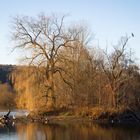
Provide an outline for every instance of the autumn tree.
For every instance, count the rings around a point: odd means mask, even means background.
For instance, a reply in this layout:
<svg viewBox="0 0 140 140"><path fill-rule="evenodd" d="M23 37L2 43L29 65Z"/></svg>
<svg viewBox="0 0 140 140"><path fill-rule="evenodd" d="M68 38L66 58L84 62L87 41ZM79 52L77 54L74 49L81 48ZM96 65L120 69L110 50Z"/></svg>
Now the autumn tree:
<svg viewBox="0 0 140 140"><path fill-rule="evenodd" d="M81 35L84 31L84 27L70 26L69 27L64 23L65 17L66 16L58 17L54 15L50 16L41 15L36 18L30 17L17 17L13 19L13 27L12 31L13 39L15 42L15 48L21 49L26 51L26 55L25 60L31 65L35 65L38 70L42 69L45 78L44 83L44 93L45 91L44 97L46 97L48 101L48 107L53 108L55 107L55 103L56 99L55 94L55 82L54 84L55 75L58 74L62 78L64 83L70 83L66 81L63 76L64 70L61 66L60 68L61 56L65 48L69 48L74 47L75 44L80 44L83 40L81 39Z"/></svg>

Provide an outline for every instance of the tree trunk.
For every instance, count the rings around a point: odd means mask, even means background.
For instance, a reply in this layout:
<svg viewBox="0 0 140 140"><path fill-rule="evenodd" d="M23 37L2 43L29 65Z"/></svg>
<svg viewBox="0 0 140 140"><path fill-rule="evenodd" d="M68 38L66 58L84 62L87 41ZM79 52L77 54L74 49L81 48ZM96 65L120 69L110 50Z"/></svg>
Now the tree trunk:
<svg viewBox="0 0 140 140"><path fill-rule="evenodd" d="M112 107L116 109L117 109L118 106L117 101L117 96L115 91L113 91L112 96Z"/></svg>
<svg viewBox="0 0 140 140"><path fill-rule="evenodd" d="M49 88L48 89L47 95L48 99L47 102L47 106L48 110L54 110L55 108L55 99L54 90L54 86L53 73L52 71L49 71L48 74L47 84Z"/></svg>

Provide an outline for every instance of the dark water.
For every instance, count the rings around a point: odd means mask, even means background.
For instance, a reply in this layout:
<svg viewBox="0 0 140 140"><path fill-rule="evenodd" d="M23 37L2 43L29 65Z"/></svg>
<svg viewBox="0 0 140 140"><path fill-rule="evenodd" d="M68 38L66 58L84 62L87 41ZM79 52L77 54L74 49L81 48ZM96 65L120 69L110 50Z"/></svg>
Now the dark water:
<svg viewBox="0 0 140 140"><path fill-rule="evenodd" d="M109 126L93 124L67 124L57 125L59 124L46 125L31 123L29 124L17 124L14 126L7 127L1 126L0 129L0 140L140 140L140 126L114 126Z"/></svg>

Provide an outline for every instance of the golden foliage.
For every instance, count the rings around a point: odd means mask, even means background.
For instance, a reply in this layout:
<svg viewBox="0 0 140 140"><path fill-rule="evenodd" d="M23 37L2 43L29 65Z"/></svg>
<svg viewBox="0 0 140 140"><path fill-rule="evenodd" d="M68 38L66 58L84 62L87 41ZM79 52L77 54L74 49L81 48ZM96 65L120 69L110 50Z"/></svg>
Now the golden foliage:
<svg viewBox="0 0 140 140"><path fill-rule="evenodd" d="M11 87L7 84L0 84L0 106L2 107L11 108L15 106L14 99L15 95L14 97L14 93L12 93L12 91Z"/></svg>
<svg viewBox="0 0 140 140"><path fill-rule="evenodd" d="M43 107L41 106L45 106L46 101L44 100L46 99L42 97L43 95L41 91L41 86L40 79L38 79L38 74L34 68L32 67L20 67L12 73L12 76L14 88L17 94L16 99L16 103L18 108L22 108L27 109L31 111L37 111L42 109Z"/></svg>

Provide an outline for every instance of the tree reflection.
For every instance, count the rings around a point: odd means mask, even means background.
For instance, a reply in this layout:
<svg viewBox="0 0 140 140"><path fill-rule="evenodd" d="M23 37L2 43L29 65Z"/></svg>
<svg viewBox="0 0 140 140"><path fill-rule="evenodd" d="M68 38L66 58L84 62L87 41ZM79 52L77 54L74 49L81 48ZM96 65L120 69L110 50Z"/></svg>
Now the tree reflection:
<svg viewBox="0 0 140 140"><path fill-rule="evenodd" d="M20 125L20 124L16 126L18 137L18 139L23 140L94 140L121 140L137 140L137 138L140 138L140 133L139 135L140 127L117 127L107 126L103 125L87 124L69 124L57 125L59 124L45 125L37 124L33 123L35 124L24 124Z"/></svg>

